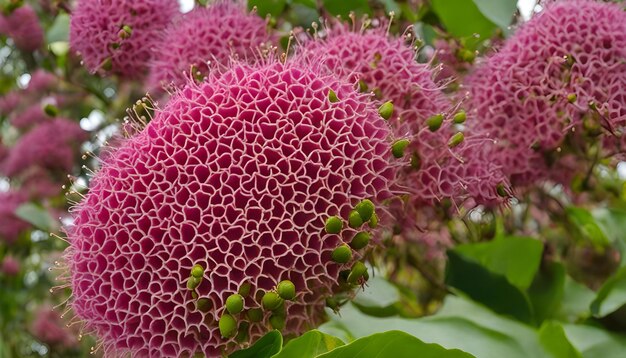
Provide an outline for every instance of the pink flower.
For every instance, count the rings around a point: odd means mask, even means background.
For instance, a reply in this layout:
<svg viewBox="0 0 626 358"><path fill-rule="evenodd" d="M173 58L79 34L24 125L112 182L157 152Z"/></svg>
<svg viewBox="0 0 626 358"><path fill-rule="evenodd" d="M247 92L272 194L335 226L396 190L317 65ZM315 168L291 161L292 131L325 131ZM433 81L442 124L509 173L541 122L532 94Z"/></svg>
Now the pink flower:
<svg viewBox="0 0 626 358"><path fill-rule="evenodd" d="M0 13L0 34L8 35L14 42L16 47L24 51L31 52L40 48L44 42L44 34L36 13L30 5L24 5L14 10L11 14L5 16Z"/></svg>
<svg viewBox="0 0 626 358"><path fill-rule="evenodd" d="M0 267L0 272L8 276L16 276L19 274L20 270L20 263L17 259L12 256L7 255L3 258L2 263Z"/></svg>

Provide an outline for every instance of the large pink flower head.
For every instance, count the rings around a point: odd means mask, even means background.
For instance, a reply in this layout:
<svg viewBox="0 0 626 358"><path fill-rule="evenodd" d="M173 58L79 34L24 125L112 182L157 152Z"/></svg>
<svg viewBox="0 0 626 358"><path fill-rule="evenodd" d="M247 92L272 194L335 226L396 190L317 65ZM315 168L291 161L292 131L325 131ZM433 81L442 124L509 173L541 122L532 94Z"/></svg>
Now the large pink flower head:
<svg viewBox="0 0 626 358"><path fill-rule="evenodd" d="M484 133L497 141L492 156L516 185L525 186L540 180L549 179L561 156L575 154L582 166L588 156L589 143L604 131L606 138L623 138L626 125L626 16L621 5L585 0L552 2L510 38L499 52L489 58L467 81L470 92L470 106L474 111L475 121L467 121L472 132ZM607 148L609 152L625 150L619 148ZM570 139L565 144L566 134Z"/></svg>
<svg viewBox="0 0 626 358"><path fill-rule="evenodd" d="M367 272L360 260L371 243L369 230L388 219L381 203L394 195L395 163L390 156L389 129L370 102L350 85L301 64L269 62L252 67L238 64L220 76L212 75L201 85L190 84L172 96L167 106L145 128L107 156L84 201L74 209L75 223L66 229L71 245L67 253L73 291L73 309L102 340L106 351L144 356L192 356L198 352L214 358L237 347L236 342L251 342L274 326L287 334L299 333L322 320L326 299L362 283Z"/></svg>
<svg viewBox="0 0 626 358"><path fill-rule="evenodd" d="M11 147L10 152L4 163L2 169L5 175L12 176L19 174L32 167L38 167L45 168L52 171L60 171L67 173L71 171L75 164L76 152L81 143L87 139L87 134L76 122L62 118L56 118L43 123L37 126L22 136L15 145Z"/></svg>
<svg viewBox="0 0 626 358"><path fill-rule="evenodd" d="M150 50L159 36L159 32L163 30L178 13L178 2L174 0L79 0L77 5L71 16L70 29L70 47L81 54L85 65L91 72L112 73L129 78L139 78L146 72L147 66L152 54Z"/></svg>
<svg viewBox="0 0 626 358"><path fill-rule="evenodd" d="M26 197L22 192L10 191L8 192L0 192L0 240L9 243L15 242L19 237L19 235L30 227L28 223L17 217L16 212L17 208L26 202Z"/></svg>
<svg viewBox="0 0 626 358"><path fill-rule="evenodd" d="M0 13L0 33L12 38L17 48L21 50L31 52L40 48L44 42L44 33L36 13L34 9L29 5L23 5L10 13L9 15L5 16Z"/></svg>
<svg viewBox="0 0 626 358"><path fill-rule="evenodd" d="M394 113L389 120L397 139L408 138L410 142L407 152L411 157L411 166L404 171L404 184L411 189L414 205L432 205L444 199L454 199L460 202L469 196L482 205L501 202L503 198L497 195L497 185L505 183L498 167L480 160L481 156L472 153L480 147L491 144L482 138L466 138L459 143L450 146L451 139L458 131L452 120L454 108L434 80L434 72L428 65L418 63L415 58L415 51L403 39L390 36L384 26L376 27L360 31L351 31L346 25L336 24L328 29L325 37L306 42L297 56L313 63L321 63L331 72L356 84L363 90L373 91L378 105L390 100L394 106ZM429 129L429 120L437 116L441 118L435 130ZM482 183L478 187L472 183Z"/></svg>
<svg viewBox="0 0 626 358"><path fill-rule="evenodd" d="M208 62L227 65L233 56L249 62L259 58L260 47L271 41L266 21L255 14L247 11L245 1L220 0L206 7L198 7L177 19L165 32L159 42L154 46L153 59L150 68L149 85L153 88L158 88L171 83L177 86L184 84L190 75L197 76L199 71L202 76L206 75L209 69Z"/></svg>

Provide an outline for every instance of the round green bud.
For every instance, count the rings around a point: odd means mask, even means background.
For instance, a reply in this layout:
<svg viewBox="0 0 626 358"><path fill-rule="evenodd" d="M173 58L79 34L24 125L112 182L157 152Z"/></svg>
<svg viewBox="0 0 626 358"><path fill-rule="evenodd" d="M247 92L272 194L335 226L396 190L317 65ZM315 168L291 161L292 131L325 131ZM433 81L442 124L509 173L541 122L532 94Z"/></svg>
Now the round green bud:
<svg viewBox="0 0 626 358"><path fill-rule="evenodd" d="M430 131L434 132L438 130L441 126L443 122L444 118L443 114L437 114L432 116L426 120L426 123Z"/></svg>
<svg viewBox="0 0 626 358"><path fill-rule="evenodd" d="M204 268L199 264L197 264L193 266L191 270L191 276L197 278L202 278L204 273Z"/></svg>
<svg viewBox="0 0 626 358"><path fill-rule="evenodd" d="M380 106L378 112L383 119L385 120L389 120L393 114L394 110L394 107L391 101L387 101Z"/></svg>
<svg viewBox="0 0 626 358"><path fill-rule="evenodd" d="M58 109L55 105L51 104L46 104L43 109L45 114L51 117L55 117L59 114L59 110Z"/></svg>
<svg viewBox="0 0 626 358"><path fill-rule="evenodd" d="M246 282L241 285L238 291L238 292L241 296L245 297L249 295L251 289L251 285L250 284Z"/></svg>
<svg viewBox="0 0 626 358"><path fill-rule="evenodd" d="M370 234L367 232L358 232L354 237L350 243L350 247L351 247L355 250L359 250L365 247L369 244L370 238Z"/></svg>
<svg viewBox="0 0 626 358"><path fill-rule="evenodd" d="M453 122L456 124L461 124L465 122L466 120L466 112L463 110L461 110L455 114L453 118Z"/></svg>
<svg viewBox="0 0 626 358"><path fill-rule="evenodd" d="M363 80L359 80L358 84L359 90L359 91L363 93L368 91L368 86Z"/></svg>
<svg viewBox="0 0 626 358"><path fill-rule="evenodd" d="M271 315L269 319L269 322L273 329L280 330L284 329L285 325L285 316L281 315Z"/></svg>
<svg viewBox="0 0 626 358"><path fill-rule="evenodd" d="M237 323L234 317L228 314L223 314L220 319L218 324L219 326L220 333L223 338L230 338L234 336L237 331Z"/></svg>
<svg viewBox="0 0 626 358"><path fill-rule="evenodd" d="M575 93L571 93L567 95L567 99L569 103L575 103L577 99L577 95Z"/></svg>
<svg viewBox="0 0 626 358"><path fill-rule="evenodd" d="M275 292L273 292L269 291L271 292L266 292L262 299L262 305L264 309L269 310L274 310L280 307L280 306L283 301L283 299Z"/></svg>
<svg viewBox="0 0 626 358"><path fill-rule="evenodd" d="M352 210L349 215L348 222L350 227L355 229L360 227L363 223L363 218L362 220L361 216L358 211L354 210Z"/></svg>
<svg viewBox="0 0 626 358"><path fill-rule="evenodd" d="M327 233L332 234L336 234L340 233L343 227L343 224L342 219L336 216L331 216L333 217L330 217L326 220L325 229Z"/></svg>
<svg viewBox="0 0 626 358"><path fill-rule="evenodd" d="M448 146L451 148L453 148L455 147L464 141L464 135L462 132L458 132L452 136L448 142Z"/></svg>
<svg viewBox="0 0 626 358"><path fill-rule="evenodd" d="M378 221L379 221L378 217L376 213L373 213L373 214L368 224L369 227L373 229L375 229L378 225Z"/></svg>
<svg viewBox="0 0 626 358"><path fill-rule="evenodd" d="M263 312L261 309L255 308L256 309L251 309L247 311L246 315L249 321L254 322L260 322L263 318Z"/></svg>
<svg viewBox="0 0 626 358"><path fill-rule="evenodd" d="M204 312L208 312L212 307L213 305L211 300L207 298L201 298L196 301L196 308L200 311Z"/></svg>
<svg viewBox="0 0 626 358"><path fill-rule="evenodd" d="M372 201L368 199L365 199L356 205L355 209L359 214L364 222L365 222L369 221L373 214L375 209L375 207Z"/></svg>
<svg viewBox="0 0 626 358"><path fill-rule="evenodd" d="M395 158L401 158L404 156L404 152L406 148L410 143L408 139L399 139L401 140L396 140L392 145L392 153Z"/></svg>
<svg viewBox="0 0 626 358"><path fill-rule="evenodd" d="M280 297L285 300L292 300L295 298L296 294L296 290L295 286L292 281L286 280L282 280L277 286L277 291Z"/></svg>
<svg viewBox="0 0 626 358"><path fill-rule="evenodd" d="M353 266L349 275L347 279L348 283L353 284L357 284L360 279L364 276L367 271L367 267L362 262L358 261L357 260Z"/></svg>
<svg viewBox="0 0 626 358"><path fill-rule="evenodd" d="M347 245L344 244L334 249L331 255L332 260L337 263L342 264L349 262L352 258L352 252L351 248Z"/></svg>
<svg viewBox="0 0 626 358"><path fill-rule="evenodd" d="M331 89L329 89L328 96L329 101L332 103L334 103L339 102L339 98L338 98L336 93Z"/></svg>
<svg viewBox="0 0 626 358"><path fill-rule="evenodd" d="M191 276L188 281L187 284L187 289L190 290L195 290L200 284L202 280L202 278L198 278Z"/></svg>
<svg viewBox="0 0 626 358"><path fill-rule="evenodd" d="M504 184L501 183L496 186L496 188L497 194L502 197L507 197L509 196L505 188Z"/></svg>
<svg viewBox="0 0 626 358"><path fill-rule="evenodd" d="M230 314L236 314L240 313L243 309L244 305L244 300L242 296L238 294L232 294L227 298L226 303L226 308Z"/></svg>
<svg viewBox="0 0 626 358"><path fill-rule="evenodd" d="M191 294L191 295L194 300L198 299L199 296L198 295L196 291L192 291Z"/></svg>

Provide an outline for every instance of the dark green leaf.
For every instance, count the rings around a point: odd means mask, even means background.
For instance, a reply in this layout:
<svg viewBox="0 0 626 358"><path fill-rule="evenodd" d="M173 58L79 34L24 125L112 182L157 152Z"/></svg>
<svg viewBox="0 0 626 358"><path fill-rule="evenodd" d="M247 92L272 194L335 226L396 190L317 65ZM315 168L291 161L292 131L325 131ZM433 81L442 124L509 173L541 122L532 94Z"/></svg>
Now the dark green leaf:
<svg viewBox="0 0 626 358"><path fill-rule="evenodd" d="M274 329L258 340L249 348L232 353L229 357L232 358L270 358L281 350L283 341L281 333Z"/></svg>
<svg viewBox="0 0 626 358"><path fill-rule="evenodd" d="M625 304L626 304L626 267L622 267L618 272L609 278L602 286L598 292L596 297L591 305L591 311L594 316L601 317L607 316L615 311Z"/></svg>
<svg viewBox="0 0 626 358"><path fill-rule="evenodd" d="M338 338L328 335L317 330L312 330L299 337L288 342L280 352L272 357L275 358L313 358L319 355L330 351L345 344Z"/></svg>
<svg viewBox="0 0 626 358"><path fill-rule="evenodd" d="M562 264L558 263L551 263L542 267L536 276L531 286L527 292L532 305L535 318L535 322L540 323L549 318L557 318L564 294L565 278L565 270Z"/></svg>
<svg viewBox="0 0 626 358"><path fill-rule="evenodd" d="M621 264L622 266L626 265L626 210L615 208L601 208L593 211L593 216L596 220L597 223L609 241L613 243L619 248L622 253L621 258Z"/></svg>
<svg viewBox="0 0 626 358"><path fill-rule="evenodd" d="M477 34L484 39L491 37L497 26L482 13L473 0L432 0L432 8L441 20L446 29L453 35L459 37L468 37Z"/></svg>
<svg viewBox="0 0 626 358"><path fill-rule="evenodd" d="M425 358L469 358L474 357L470 354L457 350L448 350L436 344L427 344L412 336L400 331L389 331L362 338L355 341L350 344L340 347L328 353L321 355L320 358L342 358L365 357L379 357L412 358L416 357Z"/></svg>
<svg viewBox="0 0 626 358"><path fill-rule="evenodd" d="M256 6L258 13L262 18L269 14L275 17L279 16L285 8L287 0L248 0L248 7L252 8Z"/></svg>
<svg viewBox="0 0 626 358"><path fill-rule="evenodd" d="M567 338L563 328L560 324L553 321L546 321L541 327L539 331L539 338L541 343L548 353L549 352L553 357L564 358L582 358L581 353L575 348L572 345Z"/></svg>
<svg viewBox="0 0 626 358"><path fill-rule="evenodd" d="M324 7L330 14L335 15L339 15L345 18L347 18L350 12L354 11L357 15L368 14L370 13L370 9L369 5L368 0L352 0L348 1L344 0L324 0L323 3Z"/></svg>
<svg viewBox="0 0 626 358"><path fill-rule="evenodd" d="M580 233L580 239L587 240L597 249L601 249L609 245L609 240L592 215L589 211L583 208L575 207L567 207L566 212L569 220L573 223Z"/></svg>

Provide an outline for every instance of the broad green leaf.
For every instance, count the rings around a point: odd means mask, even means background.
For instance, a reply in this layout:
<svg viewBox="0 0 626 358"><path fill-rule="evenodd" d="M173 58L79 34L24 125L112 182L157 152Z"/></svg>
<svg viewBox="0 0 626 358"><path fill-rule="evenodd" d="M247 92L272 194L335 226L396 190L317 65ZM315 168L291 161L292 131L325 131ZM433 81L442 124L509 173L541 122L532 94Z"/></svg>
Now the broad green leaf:
<svg viewBox="0 0 626 358"><path fill-rule="evenodd" d="M328 353L318 356L321 358L342 358L365 357L379 357L412 358L416 357L425 358L470 358L474 356L456 349L448 350L436 344L427 344L412 336L400 331L391 331L380 333L359 339L347 345L338 348Z"/></svg>
<svg viewBox="0 0 626 358"><path fill-rule="evenodd" d="M55 19L53 23L46 33L46 43L51 44L57 42L69 42L69 26L70 16L61 12Z"/></svg>
<svg viewBox="0 0 626 358"><path fill-rule="evenodd" d="M272 357L275 358L314 358L321 354L331 351L336 348L344 345L344 342L337 338L321 332L317 330L312 330L299 337L288 342L280 352Z"/></svg>
<svg viewBox="0 0 626 358"><path fill-rule="evenodd" d="M552 321L546 321L541 327L539 331L539 338L542 345L553 357L572 358L582 358L581 353L575 348L572 345L567 338L563 328L559 323Z"/></svg>
<svg viewBox="0 0 626 358"><path fill-rule="evenodd" d="M453 35L457 37L468 37L477 34L483 39L491 37L497 27L497 25L487 18L480 10L473 0L432 0L431 3L433 9L447 30Z"/></svg>
<svg viewBox="0 0 626 358"><path fill-rule="evenodd" d="M561 304L560 313L561 319L571 322L575 322L580 319L587 318L590 314L590 306L596 295L592 290L568 277L566 277L565 281L563 298Z"/></svg>
<svg viewBox="0 0 626 358"><path fill-rule="evenodd" d="M54 231L58 228L58 224L46 210L32 203L25 203L18 207L15 212L16 216L25 221L31 224L37 228L44 231Z"/></svg>
<svg viewBox="0 0 626 358"><path fill-rule="evenodd" d="M620 250L622 254L621 261L622 266L626 265L626 210L615 208L600 208L595 210L594 210L592 214L599 226L610 242L614 243Z"/></svg>
<svg viewBox="0 0 626 358"><path fill-rule="evenodd" d="M607 316L626 304L626 267L622 267L602 285L591 305L591 311L594 316L601 317Z"/></svg>
<svg viewBox="0 0 626 358"><path fill-rule="evenodd" d="M494 273L488 270L483 266L467 258L462 254L453 249L448 252L448 264L446 268L446 283L450 286L461 291L474 300L483 304L498 313L512 316L521 321L526 322L532 322L532 312L530 303L524 293L518 288L509 283L504 276Z"/></svg>
<svg viewBox="0 0 626 358"><path fill-rule="evenodd" d="M565 278L566 278L565 269L561 263L551 263L545 265L540 269L527 293L533 308L534 317L536 323L540 323L549 318L557 318L564 294Z"/></svg>
<svg viewBox="0 0 626 358"><path fill-rule="evenodd" d="M347 17L352 10L358 15L367 14L371 12L369 5L368 0L352 0L348 1L344 0L323 0L324 7L330 14L335 15L339 15L344 18L348 18Z"/></svg>
<svg viewBox="0 0 626 358"><path fill-rule="evenodd" d="M279 16L285 8L287 0L248 0L248 7L251 9L256 6L259 16L264 17L269 14L275 17Z"/></svg>
<svg viewBox="0 0 626 358"><path fill-rule="evenodd" d="M568 218L575 226L579 231L583 240L588 240L597 249L601 249L605 247L609 244L609 240L600 227L591 213L586 209L578 207L567 207L566 211Z"/></svg>
<svg viewBox="0 0 626 358"><path fill-rule="evenodd" d="M232 358L270 358L281 350L283 341L281 333L274 329L258 340L249 348L232 353L229 357Z"/></svg>
<svg viewBox="0 0 626 358"><path fill-rule="evenodd" d="M576 349L581 352L584 358L623 358L626 351L626 338L622 335L614 334L602 329L585 325L579 325L565 324L563 327L569 340Z"/></svg>
<svg viewBox="0 0 626 358"><path fill-rule="evenodd" d="M291 4L297 4L305 6L316 10L317 6L316 0L291 0L290 3Z"/></svg>
<svg viewBox="0 0 626 358"><path fill-rule="evenodd" d="M366 287L363 291L359 291L353 302L360 307L373 308L386 308L393 305L400 300L400 295L397 288L383 278L378 276L369 280Z"/></svg>
<svg viewBox="0 0 626 358"><path fill-rule="evenodd" d="M540 264L543 247L542 243L538 240L530 238L518 237L502 237L489 242L461 245L457 246L454 250L462 255L475 261L487 268L491 272L505 276L508 281L512 284L523 290L528 288L533 281Z"/></svg>
<svg viewBox="0 0 626 358"><path fill-rule="evenodd" d="M473 1L483 15L504 30L507 30L513 19L513 17L517 9L517 0L500 0L496 1L490 0L473 0Z"/></svg>

